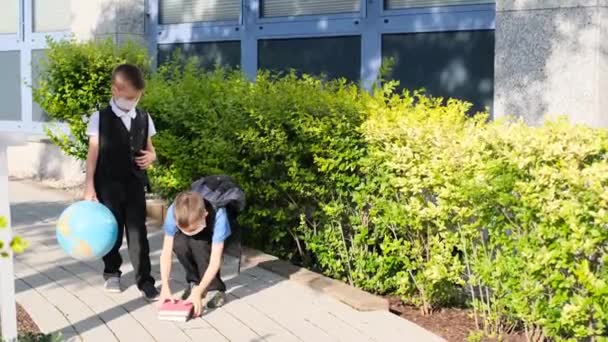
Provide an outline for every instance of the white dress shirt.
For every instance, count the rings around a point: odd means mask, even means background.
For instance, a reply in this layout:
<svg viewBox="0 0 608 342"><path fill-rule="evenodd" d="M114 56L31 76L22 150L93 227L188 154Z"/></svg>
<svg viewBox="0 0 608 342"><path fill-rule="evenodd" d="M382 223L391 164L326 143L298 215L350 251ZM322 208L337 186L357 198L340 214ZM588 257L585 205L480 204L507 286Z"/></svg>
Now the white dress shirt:
<svg viewBox="0 0 608 342"><path fill-rule="evenodd" d="M118 107L112 99L109 103L112 109L112 111L116 116L120 118L123 124L128 131L130 131L131 125L131 120L136 117L136 109L134 108L127 112L124 111ZM89 136L99 136L99 111L95 111L90 117L87 128L86 133ZM150 115L148 115L148 137L153 137L156 133L154 124Z"/></svg>

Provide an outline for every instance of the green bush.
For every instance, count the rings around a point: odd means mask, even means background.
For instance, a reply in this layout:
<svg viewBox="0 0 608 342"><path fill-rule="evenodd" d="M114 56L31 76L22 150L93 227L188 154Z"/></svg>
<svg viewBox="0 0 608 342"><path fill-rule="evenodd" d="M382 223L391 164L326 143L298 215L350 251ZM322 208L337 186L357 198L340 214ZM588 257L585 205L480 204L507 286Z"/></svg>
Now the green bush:
<svg viewBox="0 0 608 342"><path fill-rule="evenodd" d="M243 110L243 101L250 85L241 73L219 69L214 73L207 73L197 70L193 61L184 67L176 63L161 66L148 82L148 88L142 102L141 106L150 112L153 117L159 133L154 140L159 162L151 173L155 186L155 191L168 198L190 185L192 180L203 175L222 173L238 174L238 170L239 152L237 141L237 131L246 125L246 116Z"/></svg>
<svg viewBox="0 0 608 342"><path fill-rule="evenodd" d="M573 126L561 121L534 128L519 122L487 123L487 115L467 116L470 106L460 101L436 99L417 93L393 94L391 83L371 95L341 81L322 82L306 77L300 79L292 75L279 78L262 73L254 85L245 82L239 74L221 70L209 73L174 66L161 69L150 84L165 90L155 95L150 91L145 102L151 112L158 113L160 165L154 171L157 187L170 195L201 175L217 172L233 173L246 189L250 204L242 222L251 229L249 243L370 291L382 294L399 294L426 313L448 305L473 305L479 325L488 335L501 334L522 323L529 333L560 339L577 340L606 334L606 266L608 239L606 226L607 131ZM187 95L171 99L171 91Z"/></svg>
<svg viewBox="0 0 608 342"><path fill-rule="evenodd" d="M53 121L58 121L68 125L70 132L69 136L60 130L47 127L46 131L49 138L67 154L79 159L86 159L87 150L86 123L90 114L100 106L104 106L111 99L111 73L114 67L122 63L131 63L139 65L146 74L150 71L150 63L144 48L134 43L129 42L119 47L115 45L111 39L81 43L69 40L55 41L49 39L47 43L46 58L42 61L41 70L38 86L33 89L33 95L34 99Z"/></svg>
<svg viewBox="0 0 608 342"><path fill-rule="evenodd" d="M608 193L608 133L559 121L535 128L519 122L485 123L485 117L466 118L467 107L457 101L449 101L445 106L432 99L405 94L401 99L387 94L372 110L364 128L369 154L363 161L368 175L366 183L357 193L360 205L369 208L369 224L364 230L376 230L376 244L400 244L401 248L386 248L375 257L382 260L393 255L402 271L383 277L397 284L390 290L414 299L426 311L453 301L448 295L466 290L488 333L501 333L518 322L523 322L528 333L538 330L545 336L559 339L576 340L605 336L608 331L608 272L606 266L608 259L607 199Z"/></svg>
<svg viewBox="0 0 608 342"><path fill-rule="evenodd" d="M155 190L165 196L170 197L188 186L193 180L204 175L222 173L234 175L247 191L249 205L242 222L256 233L249 236L249 242L283 256L301 261L308 258L299 229L301 215L312 224L320 218L312 215L327 199L355 186L357 182L352 166L344 168L345 163L358 159L361 141L358 131L361 120L360 94L357 88L342 81L324 83L312 78L299 79L293 74L279 79L266 74L260 74L256 83L249 83L240 72L219 69L214 72L205 72L197 69L194 61L184 67L177 63L162 66L151 79L142 105L153 114L159 133L155 140L159 163L151 173ZM332 171L338 168L342 169L340 173Z"/></svg>
<svg viewBox="0 0 608 342"><path fill-rule="evenodd" d="M27 342L59 342L63 340L63 336L59 333L53 334L45 334L37 333L39 334L29 333L25 333L27 334L22 334L18 336L18 341Z"/></svg>
<svg viewBox="0 0 608 342"><path fill-rule="evenodd" d="M8 247L13 252L18 254L23 252L28 248L28 243L24 239L19 236L13 236L11 240L8 243ZM9 252L5 251L5 241L0 241L0 258L4 258L9 256ZM6 229L8 225L5 217L0 216L0 229Z"/></svg>
<svg viewBox="0 0 608 342"><path fill-rule="evenodd" d="M486 115L467 116L470 106L462 101L433 98L419 92L396 94L391 81L369 93L341 80L324 82L308 77L299 78L292 74L279 77L262 72L254 84L247 81L239 71L218 70L208 73L176 60L149 77L149 86L141 103L154 117L159 133L155 140L159 161L151 172L155 191L169 198L199 177L214 173L231 173L247 191L249 207L241 216L248 243L377 294L396 294L420 307L426 315L444 306L467 305L474 309L476 323L485 335L500 335L523 327L530 338L540 335L557 341L603 340L608 333L608 132L558 121L532 128L518 121L488 122ZM81 127L80 116L95 105L82 103L80 113L65 111L72 127ZM52 89L62 89L59 80ZM114 56L114 49L102 54Z"/></svg>

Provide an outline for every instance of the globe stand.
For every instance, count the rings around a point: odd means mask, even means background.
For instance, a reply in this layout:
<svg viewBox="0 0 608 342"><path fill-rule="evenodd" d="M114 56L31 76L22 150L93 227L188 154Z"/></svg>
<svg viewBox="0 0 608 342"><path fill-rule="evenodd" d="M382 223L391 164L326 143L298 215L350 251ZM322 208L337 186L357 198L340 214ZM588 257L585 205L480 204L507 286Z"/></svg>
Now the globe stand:
<svg viewBox="0 0 608 342"><path fill-rule="evenodd" d="M0 257L0 312L2 339L9 342L17 341L17 323L14 273L13 254L9 244L13 236L11 227L10 206L8 188L8 167L7 148L12 145L17 145L21 144L26 140L23 135L16 133L4 133L0 131L0 215L6 219L8 224L6 228L0 230L0 239L4 244L4 249L8 254L7 258Z"/></svg>

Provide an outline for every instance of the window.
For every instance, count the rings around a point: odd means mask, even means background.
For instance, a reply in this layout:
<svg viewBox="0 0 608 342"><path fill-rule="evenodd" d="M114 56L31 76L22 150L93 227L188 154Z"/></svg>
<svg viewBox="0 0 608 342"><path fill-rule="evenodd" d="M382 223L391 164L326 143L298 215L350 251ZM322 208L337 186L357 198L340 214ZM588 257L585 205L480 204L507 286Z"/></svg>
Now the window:
<svg viewBox="0 0 608 342"><path fill-rule="evenodd" d="M318 76L324 75L330 78L336 78L343 77L352 81L358 81L360 77L361 53L361 40L359 36L351 36L347 37L304 38L294 39L282 39L262 40L258 41L258 68L273 71L288 71L293 68L300 74L304 73Z"/></svg>
<svg viewBox="0 0 608 342"><path fill-rule="evenodd" d="M32 61L31 65L32 69L32 81L33 87L38 87L38 80L43 70L43 63L46 57L46 50L32 50ZM36 122L43 122L48 121L48 116L32 98L32 120Z"/></svg>
<svg viewBox="0 0 608 342"><path fill-rule="evenodd" d="M392 57L395 63L390 78L400 81L400 87L413 90L425 88L430 95L463 99L473 103L473 110L483 110L487 107L492 108L493 96L494 68L494 31L463 31L459 32L422 33L408 34L396 34L384 35L382 39L382 58Z"/></svg>
<svg viewBox="0 0 608 342"><path fill-rule="evenodd" d="M165 44L158 45L158 58L159 64L169 61L177 50L181 51L182 55L186 57L196 57L200 67L207 69L211 69L217 65L225 67L238 67L240 64L240 41L230 41L226 42L215 42L193 43L187 43Z"/></svg>
<svg viewBox="0 0 608 342"><path fill-rule="evenodd" d="M403 9L408 8L431 7L442 6L465 5L492 4L496 1L494 0L385 0L385 9Z"/></svg>
<svg viewBox="0 0 608 342"><path fill-rule="evenodd" d="M0 34L14 34L18 32L19 14L19 1L13 0L0 0L0 8L2 9L0 12Z"/></svg>
<svg viewBox="0 0 608 342"><path fill-rule="evenodd" d="M360 12L361 0L286 0L261 0L262 7L261 12L263 17L286 17L291 16L314 15Z"/></svg>
<svg viewBox="0 0 608 342"><path fill-rule="evenodd" d="M22 83L20 71L20 55L19 51L0 51L0 75L3 75L0 78L0 102L3 106L0 106L0 120L21 120L21 87Z"/></svg>
<svg viewBox="0 0 608 342"><path fill-rule="evenodd" d="M238 21L241 13L241 0L160 0L160 24L166 24L221 21Z"/></svg>
<svg viewBox="0 0 608 342"><path fill-rule="evenodd" d="M70 30L71 17L70 0L33 0L33 31L38 32L66 31Z"/></svg>

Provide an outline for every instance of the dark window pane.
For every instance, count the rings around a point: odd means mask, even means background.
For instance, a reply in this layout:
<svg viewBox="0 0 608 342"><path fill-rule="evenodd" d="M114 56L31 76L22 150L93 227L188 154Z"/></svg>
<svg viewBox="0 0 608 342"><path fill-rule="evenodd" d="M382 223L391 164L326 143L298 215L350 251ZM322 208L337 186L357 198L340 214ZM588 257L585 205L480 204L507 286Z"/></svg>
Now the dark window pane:
<svg viewBox="0 0 608 342"><path fill-rule="evenodd" d="M475 110L482 110L486 107L492 108L493 96L494 66L494 31L465 31L459 32L425 33L384 35L382 41L382 52L383 58L392 57L395 63L390 78L400 81L400 87L412 90L424 88L432 95L462 99L472 102Z"/></svg>
<svg viewBox="0 0 608 342"><path fill-rule="evenodd" d="M46 50L32 50L32 83L34 87L38 87L38 80L40 75L42 71L42 64L46 56ZM32 120L40 122L48 121L48 117L46 113L42 111L39 105L34 101L32 101Z"/></svg>
<svg viewBox="0 0 608 342"><path fill-rule="evenodd" d="M317 76L324 75L330 78L336 78L343 77L352 81L358 81L360 77L361 53L361 41L359 36L351 36L347 37L336 37L314 38L259 40L258 45L258 67L265 70L280 71L288 71L292 68L298 72Z"/></svg>
<svg viewBox="0 0 608 342"><path fill-rule="evenodd" d="M22 82L20 72L20 51L0 51L0 103L3 103L0 107L0 120L21 120L21 88Z"/></svg>
<svg viewBox="0 0 608 342"><path fill-rule="evenodd" d="M211 69L218 65L231 68L240 66L240 41L226 41L224 42L185 43L165 44L158 45L158 60L159 64L169 61L178 48L184 57L197 57L202 68Z"/></svg>

